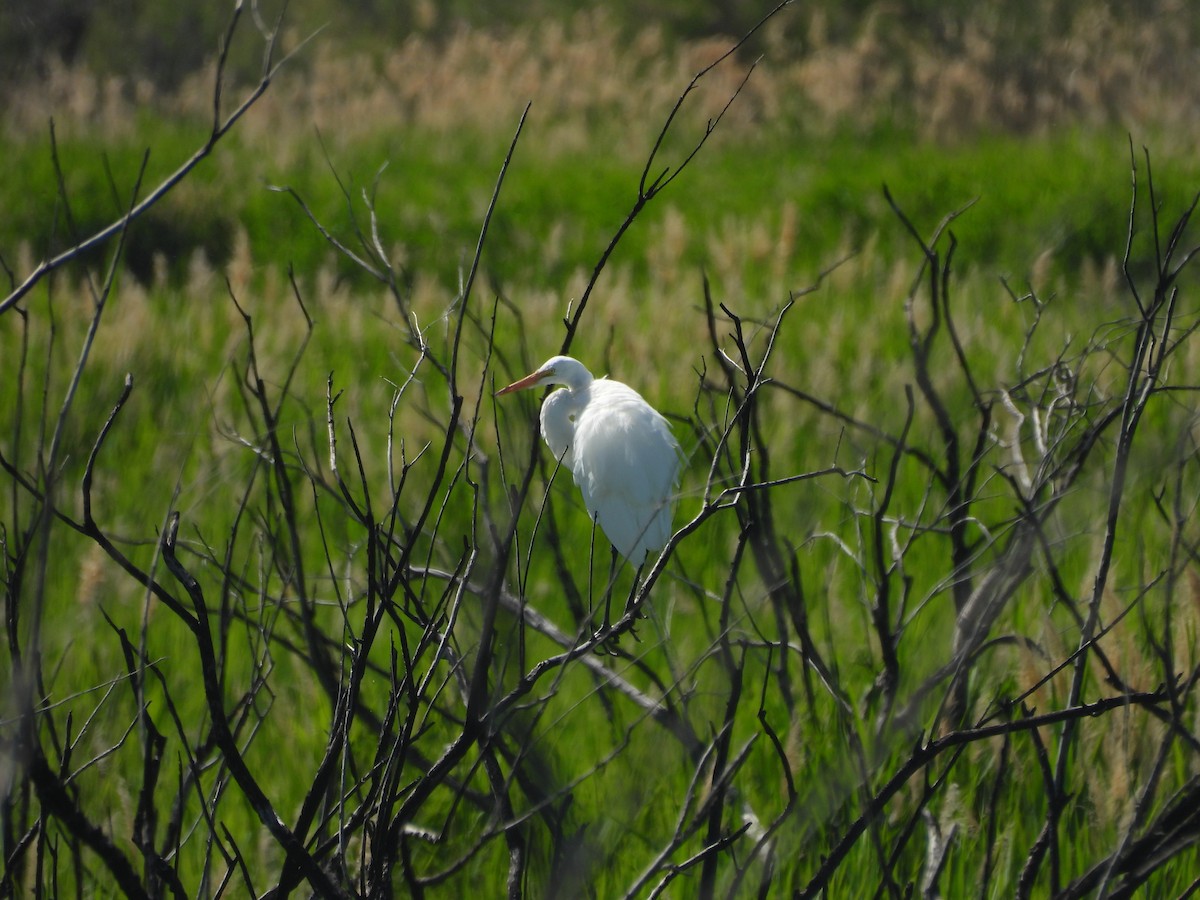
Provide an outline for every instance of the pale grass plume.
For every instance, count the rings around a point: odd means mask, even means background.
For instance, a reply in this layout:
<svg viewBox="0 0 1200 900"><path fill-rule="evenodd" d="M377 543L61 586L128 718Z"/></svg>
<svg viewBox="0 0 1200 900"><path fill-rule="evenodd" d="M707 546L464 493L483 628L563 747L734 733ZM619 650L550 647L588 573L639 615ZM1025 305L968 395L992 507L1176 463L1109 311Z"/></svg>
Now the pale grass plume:
<svg viewBox="0 0 1200 900"><path fill-rule="evenodd" d="M1194 109L1200 95L1188 68L1192 53L1185 30L1174 25L1189 14L1185 0L1174 0L1162 15L1133 22L1103 6L1079 7L1047 34L1037 55L1006 45L1003 27L985 17L967 20L938 42L904 22L887 5L875 4L855 27L835 38L823 11L777 17L763 32L765 53L713 141L736 142L783 119L815 135L846 126L870 129L900 114L911 115L922 138L945 141L995 129L1038 134L1071 125L1114 126L1191 147L1196 131ZM732 37L670 41L653 22L628 34L602 9L577 12L565 22L544 18L496 32L463 26L436 38L419 30L396 46L373 54L349 50L331 38L312 41L279 77L238 131L276 165L288 167L307 157L313 131L318 128L334 150L384 132L446 136L466 131L499 137L510 133L527 101L533 103L530 137L541 153L573 154L606 134L614 153L640 160L684 85L732 46ZM51 62L46 75L10 89L0 120L7 134L42 136L50 109L62 135L116 139L136 138L139 110L155 108L204 123L211 115L215 60L167 94L143 80L95 75L84 67ZM720 112L745 75L751 61L734 56L699 81L686 106L689 122L703 123ZM306 33L295 23L284 34L283 50L298 48ZM246 86L231 84L231 98Z"/></svg>

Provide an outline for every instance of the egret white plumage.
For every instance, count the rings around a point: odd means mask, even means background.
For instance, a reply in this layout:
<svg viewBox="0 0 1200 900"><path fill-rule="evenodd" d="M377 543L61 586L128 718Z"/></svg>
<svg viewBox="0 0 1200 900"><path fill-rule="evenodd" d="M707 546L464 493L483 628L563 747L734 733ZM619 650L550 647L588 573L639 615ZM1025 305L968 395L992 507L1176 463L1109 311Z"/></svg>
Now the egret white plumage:
<svg viewBox="0 0 1200 900"><path fill-rule="evenodd" d="M555 355L531 374L498 391L497 395L547 385L565 385L548 396L540 409L541 432L550 450L573 475L591 519L598 523L616 550L635 567L641 567L648 553L662 548L670 538L680 463L680 448L665 419L630 386L604 377L597 379L575 358Z"/></svg>

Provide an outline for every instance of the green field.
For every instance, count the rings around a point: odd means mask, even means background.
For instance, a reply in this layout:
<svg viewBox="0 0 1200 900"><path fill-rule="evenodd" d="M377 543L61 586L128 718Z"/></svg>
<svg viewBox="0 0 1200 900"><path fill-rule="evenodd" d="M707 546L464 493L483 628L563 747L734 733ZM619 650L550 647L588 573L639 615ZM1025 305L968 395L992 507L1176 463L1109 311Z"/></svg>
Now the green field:
<svg viewBox="0 0 1200 900"><path fill-rule="evenodd" d="M1200 572L1196 230L1189 218L1200 184L1194 86L1183 63L1200 44L1169 1L1141 20L1119 6L859 4L784 8L726 58L752 22L718 4L567 14L548 2L524 19L411 3L392 22L367 3L358 21L313 0L288 11L264 91L169 192L96 248L73 249L147 196L211 139L216 83L221 121L256 89L265 41L247 7L226 68L153 69L147 24L126 71L113 63L114 23L92 18L78 56L15 75L0 111L0 262L0 535L6 639L0 655L0 897L15 896L753 896L1190 897L1198 880ZM610 566L609 545L536 433L538 394L492 395L559 351L636 388L669 419L686 456L671 543L639 573ZM202 33L213 48L226 25L162 16L162 34ZM615 621L597 632L608 592Z"/></svg>

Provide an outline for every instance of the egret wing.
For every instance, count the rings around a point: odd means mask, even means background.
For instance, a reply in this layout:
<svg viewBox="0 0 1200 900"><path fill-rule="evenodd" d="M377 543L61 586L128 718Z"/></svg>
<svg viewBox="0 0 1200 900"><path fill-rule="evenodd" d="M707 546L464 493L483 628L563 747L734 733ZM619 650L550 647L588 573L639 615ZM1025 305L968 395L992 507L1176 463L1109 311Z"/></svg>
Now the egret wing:
<svg viewBox="0 0 1200 900"><path fill-rule="evenodd" d="M596 381L588 388L592 396L576 420L573 444L573 473L588 510L620 553L634 565L640 565L649 551L660 549L671 535L674 494L678 483L679 449L666 421L636 391L618 382Z"/></svg>

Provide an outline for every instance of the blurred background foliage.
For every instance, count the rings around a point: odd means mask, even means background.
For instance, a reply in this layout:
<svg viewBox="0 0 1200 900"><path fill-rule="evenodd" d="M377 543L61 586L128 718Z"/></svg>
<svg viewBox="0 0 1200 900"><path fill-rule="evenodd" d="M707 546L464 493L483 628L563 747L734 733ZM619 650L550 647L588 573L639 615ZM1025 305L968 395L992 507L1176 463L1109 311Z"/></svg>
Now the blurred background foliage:
<svg viewBox="0 0 1200 900"><path fill-rule="evenodd" d="M1069 277L1104 267L1122 248L1124 195L1108 189L1124 178L1130 144L1152 146L1166 185L1196 172L1200 82L1191 75L1200 47L1200 21L1184 0L1121 2L914 0L814 0L793 5L743 46L739 60L703 82L680 128L677 155L728 99L753 60L758 68L704 155L704 190L677 192L625 240L625 259L637 267L674 226L668 246L685 270L711 264L713 250L762 254L760 229L783 235L778 251L803 279L838 256L870 245L887 255L904 236L878 227L889 219L879 188L886 183L913 217L935 219L978 198L981 213L958 222L956 232L973 261L1024 280L1032 267ZM278 55L297 51L249 122L234 134L225 153L131 229L125 263L144 285L163 275L180 285L198 256L218 269L228 264L241 240L310 275L329 265L334 254L296 205L267 185L293 186L340 239L355 240L357 199L368 189L389 211L389 248L409 275L453 282L475 234L502 148L527 101L533 104L524 150L538 165L513 171L515 189L491 233L497 285L528 279L560 286L591 265L619 222L645 153L683 86L771 8L725 0L624 0L588 7L552 0L512 3L263 0L243 7L263 33L284 13ZM142 192L189 156L209 127L211 70L233 3L176 4L149 0L11 0L0 7L0 148L10 177L0 185L0 257L52 255L120 215L140 159L152 148ZM243 92L262 72L262 42L252 26L235 31L228 64ZM70 209L63 206L47 135L52 119ZM362 272L335 260L340 278L362 279Z"/></svg>
<svg viewBox="0 0 1200 900"><path fill-rule="evenodd" d="M791 49L797 56L816 43L852 44L867 29L876 29L898 46L914 41L953 52L962 51L975 33L988 35L997 69L1035 80L1046 67L1046 42L1050 36L1079 32L1081 21L1101 19L1111 28L1135 31L1152 21L1162 25L1157 34L1173 38L1161 46L1161 57L1146 62L1160 65L1174 57L1176 66L1191 68L1195 54L1180 57L1172 51L1197 45L1200 21L1184 0L1148 0L1135 4L1111 0L1086 4L1065 0L812 0L790 10L786 23ZM172 89L210 58L214 47L202 37L221 33L230 11L223 3L174 3L167 0L111 0L100 5L89 0L9 0L0 7L0 72L9 86L45 70L53 61L85 64L100 75L117 74ZM442 40L464 26L503 30L531 21L566 20L589 6L556 0L485 3L423 0L292 0L287 5L288 20L321 28L331 37L368 53L379 53L415 34ZM629 33L654 23L675 39L743 35L770 7L731 0L614 0L590 6L601 9ZM235 59L244 72L257 71L257 48L246 44ZM282 12L279 0L255 3L258 16L269 22ZM762 49L752 41L746 52Z"/></svg>

